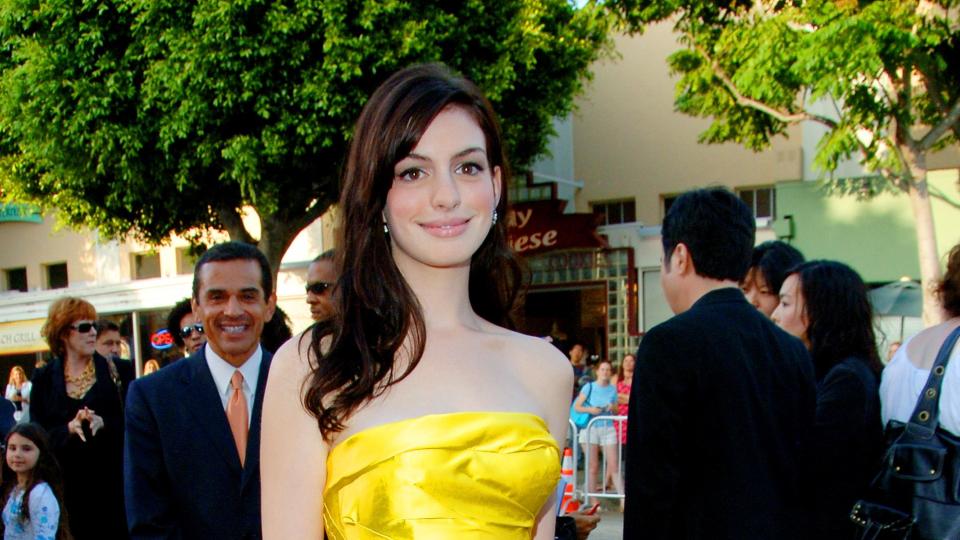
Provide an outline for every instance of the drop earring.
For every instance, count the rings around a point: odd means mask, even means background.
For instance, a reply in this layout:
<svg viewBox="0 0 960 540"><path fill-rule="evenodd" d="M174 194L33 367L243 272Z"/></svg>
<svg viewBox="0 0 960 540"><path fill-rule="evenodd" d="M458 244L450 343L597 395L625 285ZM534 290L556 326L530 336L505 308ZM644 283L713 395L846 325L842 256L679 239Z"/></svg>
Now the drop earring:
<svg viewBox="0 0 960 540"><path fill-rule="evenodd" d="M383 225L383 230L384 234L389 234L389 230L388 226L386 222L384 222Z"/></svg>
<svg viewBox="0 0 960 540"><path fill-rule="evenodd" d="M496 225L496 224L498 220L498 214L496 210L494 210L492 216L492 225Z"/></svg>

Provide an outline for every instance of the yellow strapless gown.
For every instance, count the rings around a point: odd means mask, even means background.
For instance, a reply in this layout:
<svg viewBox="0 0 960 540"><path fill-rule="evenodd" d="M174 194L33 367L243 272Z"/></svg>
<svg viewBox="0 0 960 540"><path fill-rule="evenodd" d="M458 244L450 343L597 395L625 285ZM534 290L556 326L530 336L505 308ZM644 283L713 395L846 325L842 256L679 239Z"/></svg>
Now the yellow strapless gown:
<svg viewBox="0 0 960 540"><path fill-rule="evenodd" d="M328 457L323 509L327 538L331 540L387 539L406 540L496 539L501 540L530 539L538 514L559 481L560 456L558 448L544 421L533 414L497 412L466 412L429 415L382 425L354 434L333 448Z"/></svg>

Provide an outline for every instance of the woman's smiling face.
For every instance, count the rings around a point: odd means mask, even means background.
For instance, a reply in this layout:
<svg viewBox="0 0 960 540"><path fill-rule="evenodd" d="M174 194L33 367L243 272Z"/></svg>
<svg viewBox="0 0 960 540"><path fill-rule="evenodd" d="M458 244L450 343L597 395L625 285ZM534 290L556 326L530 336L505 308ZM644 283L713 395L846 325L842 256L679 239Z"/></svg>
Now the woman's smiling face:
<svg viewBox="0 0 960 540"><path fill-rule="evenodd" d="M499 198L501 172L499 167L490 168L485 135L475 119L464 108L453 105L444 109L434 118L413 150L395 165L393 183L387 195L384 217L388 226L394 260L402 271L415 263L433 267L468 267L472 257L486 237L492 225L492 215Z"/></svg>

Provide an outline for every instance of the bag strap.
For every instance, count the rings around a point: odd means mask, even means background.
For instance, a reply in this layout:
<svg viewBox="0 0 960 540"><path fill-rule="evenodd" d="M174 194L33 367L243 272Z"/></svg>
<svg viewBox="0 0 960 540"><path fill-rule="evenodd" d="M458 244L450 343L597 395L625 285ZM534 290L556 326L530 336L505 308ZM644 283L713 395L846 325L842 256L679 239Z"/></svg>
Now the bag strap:
<svg viewBox="0 0 960 540"><path fill-rule="evenodd" d="M915 408L909 422L911 424L918 425L931 430L935 430L939 421L939 406L940 392L950 355L954 346L960 337L960 327L956 327L947 337L940 349L932 366L926 383L919 397Z"/></svg>
<svg viewBox="0 0 960 540"><path fill-rule="evenodd" d="M118 396L120 403L121 413L124 414L124 400L122 390L122 382L119 376L118 370L114 361L112 358L107 357L106 359L108 366L111 378L117 390Z"/></svg>

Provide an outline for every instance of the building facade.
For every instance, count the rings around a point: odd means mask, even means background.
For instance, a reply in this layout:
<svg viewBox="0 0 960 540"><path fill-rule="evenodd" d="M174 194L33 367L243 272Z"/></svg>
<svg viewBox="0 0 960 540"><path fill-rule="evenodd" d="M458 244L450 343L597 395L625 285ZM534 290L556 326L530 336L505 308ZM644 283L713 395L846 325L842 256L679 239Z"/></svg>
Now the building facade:
<svg viewBox="0 0 960 540"><path fill-rule="evenodd" d="M755 153L733 144L703 145L696 141L710 121L687 116L673 110L676 79L669 74L666 58L680 46L668 25L658 25L639 36L615 38L619 57L593 66L595 75L573 114L556 122L549 156L534 165L530 174L516 177L509 189L514 208L509 217L512 245L525 261L531 280L518 320L521 331L551 338L564 350L581 341L592 354L616 361L635 349L643 332L671 315L660 290L660 221L675 196L691 188L720 185L736 191L754 210L758 227L757 242L778 238L793 244L809 258L833 258L853 266L871 285L920 276L910 203L905 196L884 195L869 201L825 195L811 161L820 133L817 126L794 125L765 152ZM47 348L38 335L50 301L67 293L90 299L100 312L125 323L138 361L164 352L154 348L150 338L163 327L165 314L176 300L189 296L193 261L187 242L174 238L159 249L130 242L101 241L95 231L56 230L53 219L19 205L0 208L0 268L3 280L0 295L0 373L14 363L26 364ZM291 317L295 333L310 325L304 294L305 269L314 256L332 246L334 217L328 214L301 234L284 257L277 285L279 304ZM960 151L952 147L929 158L931 185L959 201ZM940 254L960 240L960 210L937 200L933 206ZM855 163L848 163L837 174L862 175Z"/></svg>

